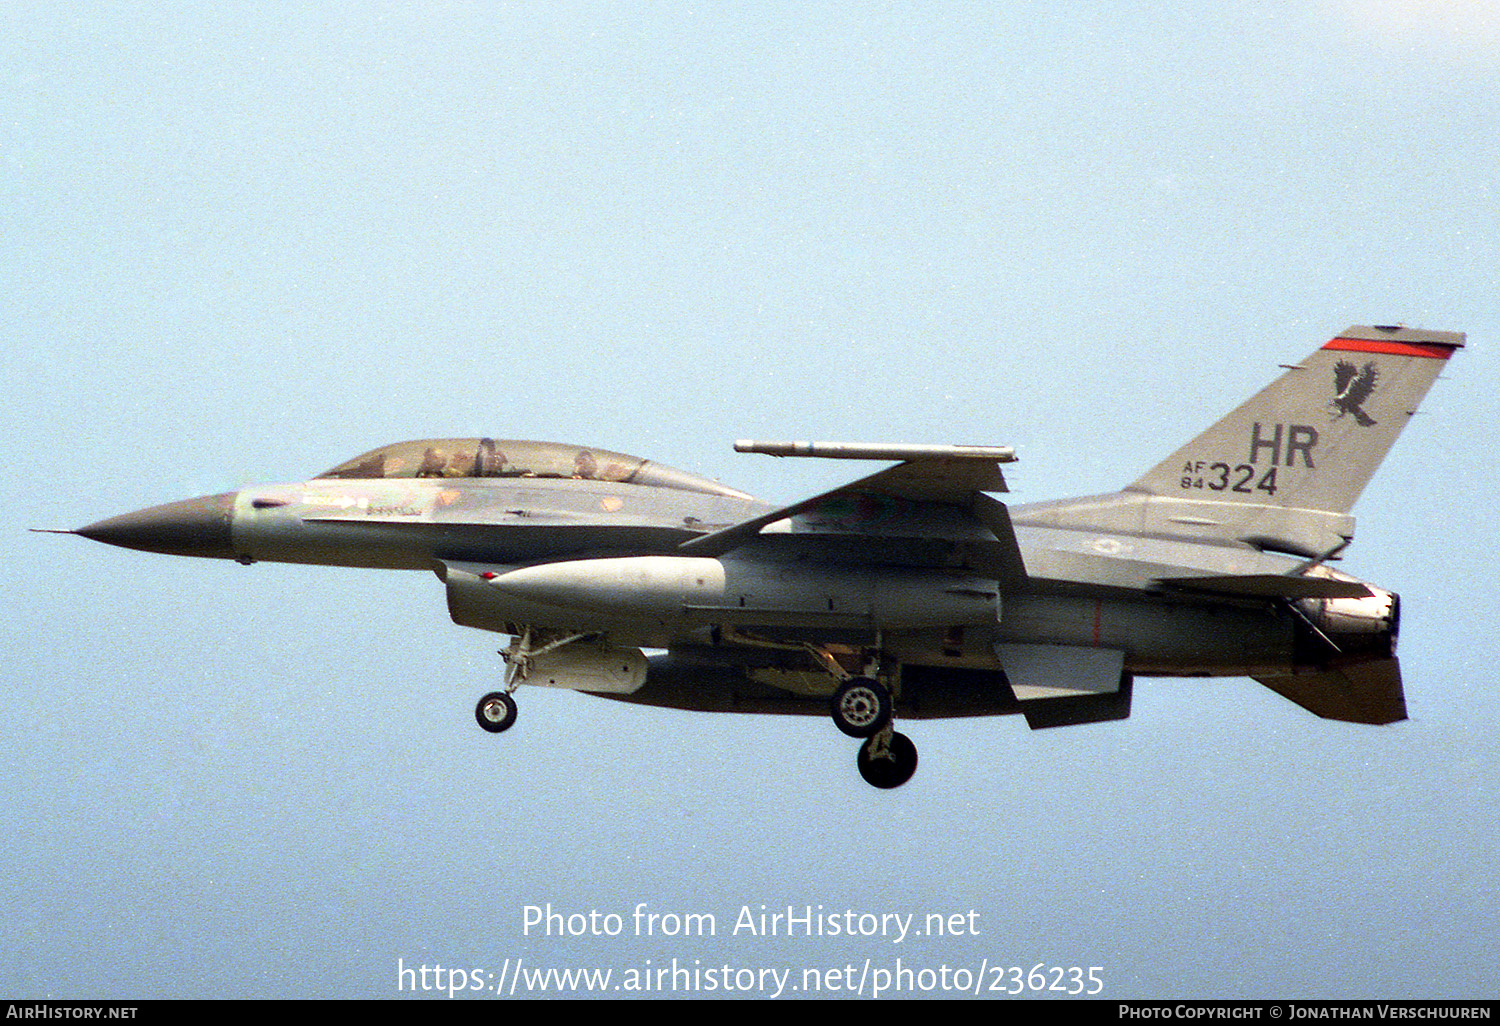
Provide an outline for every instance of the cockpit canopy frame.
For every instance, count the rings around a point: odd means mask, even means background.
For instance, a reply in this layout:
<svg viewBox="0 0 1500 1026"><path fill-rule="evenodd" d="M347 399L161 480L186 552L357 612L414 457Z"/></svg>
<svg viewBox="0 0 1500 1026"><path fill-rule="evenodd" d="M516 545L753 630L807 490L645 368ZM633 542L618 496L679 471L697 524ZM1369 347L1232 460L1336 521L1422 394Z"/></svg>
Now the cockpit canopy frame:
<svg viewBox="0 0 1500 1026"><path fill-rule="evenodd" d="M393 479L438 478L444 479L519 478L599 481L748 498L744 493L703 477L631 455L598 448L543 441L483 438L446 438L402 441L381 446L318 475L319 479Z"/></svg>

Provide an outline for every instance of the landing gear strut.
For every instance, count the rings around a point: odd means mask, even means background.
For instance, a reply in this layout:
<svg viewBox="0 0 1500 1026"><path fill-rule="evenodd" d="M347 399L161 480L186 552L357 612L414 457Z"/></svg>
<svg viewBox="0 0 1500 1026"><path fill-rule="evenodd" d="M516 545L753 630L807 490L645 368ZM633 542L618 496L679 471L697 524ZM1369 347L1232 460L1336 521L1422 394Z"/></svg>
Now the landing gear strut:
<svg viewBox="0 0 1500 1026"><path fill-rule="evenodd" d="M481 728L490 733L500 733L510 728L517 718L518 708L512 694L531 674L535 657L554 650L571 643L594 635L583 633L549 636L549 632L537 632L543 636L535 641L533 628L525 626L520 635L513 637L510 646L500 653L506 662L505 683L504 690L489 693L479 700L475 710L476 721Z"/></svg>

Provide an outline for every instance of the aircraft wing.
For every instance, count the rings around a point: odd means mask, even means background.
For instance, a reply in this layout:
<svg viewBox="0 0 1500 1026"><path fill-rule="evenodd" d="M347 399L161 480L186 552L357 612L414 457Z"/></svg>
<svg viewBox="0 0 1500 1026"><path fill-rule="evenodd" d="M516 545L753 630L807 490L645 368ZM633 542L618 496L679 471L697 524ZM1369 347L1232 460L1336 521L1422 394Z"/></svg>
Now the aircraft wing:
<svg viewBox="0 0 1500 1026"><path fill-rule="evenodd" d="M881 458L866 453L899 454L913 457L884 470L754 518L682 543L677 550L686 555L717 557L761 538L816 535L839 537L865 537L874 545L880 538L922 538L968 545L971 564L1007 584L1025 580L1024 565L1005 504L984 493L1008 491L997 458L987 458L993 449L984 456L956 455L944 447L931 447L931 451L913 451L914 447L870 447L855 456L842 452L834 458ZM833 455L825 452L795 452L786 455ZM832 443L798 443L814 446Z"/></svg>

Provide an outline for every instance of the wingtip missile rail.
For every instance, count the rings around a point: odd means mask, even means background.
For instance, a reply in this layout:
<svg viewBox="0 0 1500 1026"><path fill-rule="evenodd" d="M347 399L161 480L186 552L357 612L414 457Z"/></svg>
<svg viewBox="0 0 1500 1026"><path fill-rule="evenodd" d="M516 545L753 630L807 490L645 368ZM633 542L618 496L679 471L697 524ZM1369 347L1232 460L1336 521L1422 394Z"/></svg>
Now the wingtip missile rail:
<svg viewBox="0 0 1500 1026"><path fill-rule="evenodd" d="M963 459L988 460L1003 463L1017 462L1013 447L961 445L864 443L815 441L764 441L743 439L735 442L735 451L785 457L906 461Z"/></svg>

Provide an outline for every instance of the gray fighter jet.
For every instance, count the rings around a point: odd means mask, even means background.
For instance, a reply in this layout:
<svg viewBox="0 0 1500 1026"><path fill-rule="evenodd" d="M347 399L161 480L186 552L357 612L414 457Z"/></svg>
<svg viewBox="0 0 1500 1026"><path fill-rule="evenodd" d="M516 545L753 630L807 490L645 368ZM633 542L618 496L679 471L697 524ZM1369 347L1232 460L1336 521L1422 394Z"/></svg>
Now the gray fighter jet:
<svg viewBox="0 0 1500 1026"><path fill-rule="evenodd" d="M567 688L646 705L719 712L825 714L858 743L858 771L874 787L899 787L916 771L917 749L894 726L897 716L914 719L1019 713L1035 728L1126 718L1137 676L1250 676L1318 716L1375 725L1402 720L1405 706L1396 653L1398 596L1329 568L1353 538L1352 506L1464 334L1383 327L1351 327L1118 493L1007 507L1001 466L1015 456L1001 447L799 442L739 442L738 451L793 457L892 461L894 465L819 495L779 508L712 480L624 454L574 445L479 438L408 441L373 450L307 481L184 500L108 519L69 533L132 549L225 559L430 570L442 581L454 622L509 636L503 687L477 702L478 725L497 734L516 722L515 689L522 684Z"/></svg>

